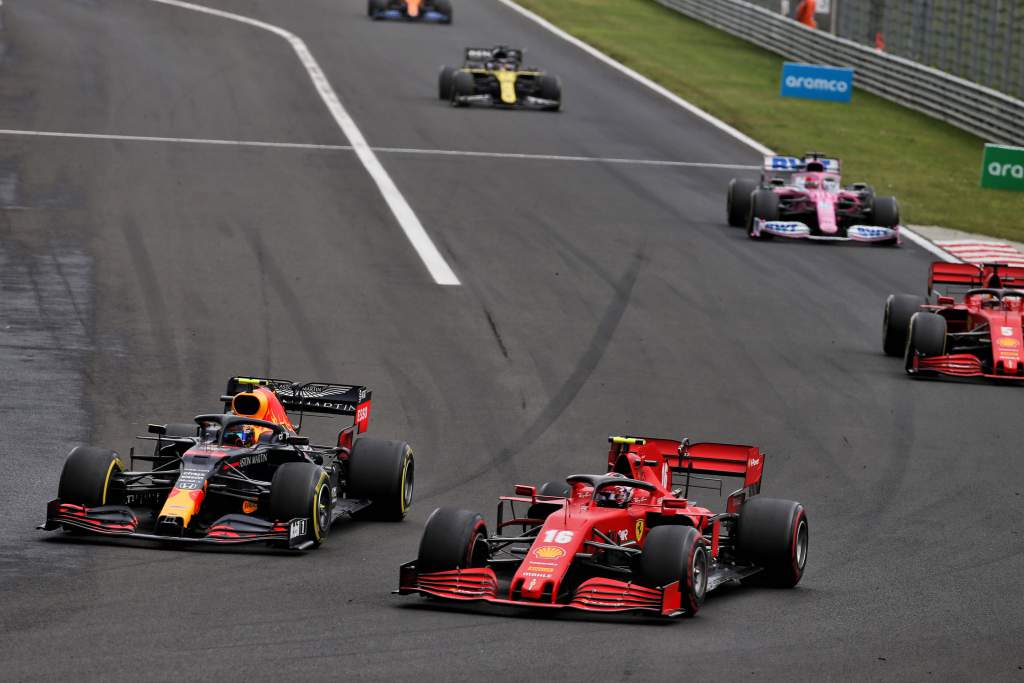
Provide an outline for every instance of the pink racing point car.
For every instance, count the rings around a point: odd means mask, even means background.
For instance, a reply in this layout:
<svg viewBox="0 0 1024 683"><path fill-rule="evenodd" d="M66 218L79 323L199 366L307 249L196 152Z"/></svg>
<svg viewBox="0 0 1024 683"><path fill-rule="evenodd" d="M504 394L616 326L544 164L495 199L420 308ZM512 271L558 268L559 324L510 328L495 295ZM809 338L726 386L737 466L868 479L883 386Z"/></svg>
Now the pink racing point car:
<svg viewBox="0 0 1024 683"><path fill-rule="evenodd" d="M810 153L803 158L771 156L765 158L760 182L736 178L730 181L727 199L728 224L735 227L746 227L751 238L762 240L778 237L818 240L854 241L888 245L899 245L899 207L894 197L876 197L872 187L863 183L855 183L845 187L841 185L839 160L828 158L816 153Z"/></svg>

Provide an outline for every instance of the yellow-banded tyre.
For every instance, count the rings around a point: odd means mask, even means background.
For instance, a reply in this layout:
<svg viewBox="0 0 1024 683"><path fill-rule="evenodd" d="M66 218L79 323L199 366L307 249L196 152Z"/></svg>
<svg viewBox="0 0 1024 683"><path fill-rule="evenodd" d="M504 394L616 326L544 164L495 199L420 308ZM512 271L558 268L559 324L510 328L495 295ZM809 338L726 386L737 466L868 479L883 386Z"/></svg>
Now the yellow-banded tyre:
<svg viewBox="0 0 1024 683"><path fill-rule="evenodd" d="M286 521L297 518L304 518L308 520L308 536L318 548L327 538L330 527L333 506L328 475L324 469L314 464L305 462L292 462L283 464L276 469L272 480L270 498L270 508L273 518L278 521Z"/></svg>
<svg viewBox="0 0 1024 683"><path fill-rule="evenodd" d="M58 488L58 498L64 502L93 507L106 505L115 502L121 502L119 494L123 491L123 482L118 476L125 468L117 453L107 449L79 445L70 452L63 467Z"/></svg>
<svg viewBox="0 0 1024 683"><path fill-rule="evenodd" d="M350 498L364 498L372 502L363 515L375 519L389 521L398 521L404 518L413 501L414 463L412 448L406 442L361 438L356 441L349 455L346 482L346 495Z"/></svg>

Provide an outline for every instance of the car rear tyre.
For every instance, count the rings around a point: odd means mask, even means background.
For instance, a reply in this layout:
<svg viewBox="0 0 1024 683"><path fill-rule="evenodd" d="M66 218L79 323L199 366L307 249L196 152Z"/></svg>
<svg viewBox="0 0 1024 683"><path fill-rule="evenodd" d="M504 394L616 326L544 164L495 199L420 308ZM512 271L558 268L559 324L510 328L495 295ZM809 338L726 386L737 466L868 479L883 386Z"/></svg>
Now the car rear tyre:
<svg viewBox="0 0 1024 683"><path fill-rule="evenodd" d="M458 71L457 67L447 66L443 66L439 76L439 99L443 101L451 101L453 94L453 82L454 76Z"/></svg>
<svg viewBox="0 0 1024 683"><path fill-rule="evenodd" d="M440 23L449 24L453 21L453 8L450 0L434 0L433 6L436 11L448 17Z"/></svg>
<svg viewBox="0 0 1024 683"><path fill-rule="evenodd" d="M913 359L918 356L940 356L945 354L947 327L945 318L935 313L922 311L916 313L911 317L905 354L905 367L908 373L912 373L913 367Z"/></svg>
<svg viewBox="0 0 1024 683"><path fill-rule="evenodd" d="M406 442L361 438L355 442L349 457L346 495L351 498L367 498L372 502L363 515L375 519L389 521L398 521L404 518L413 501L414 473L413 449Z"/></svg>
<svg viewBox="0 0 1024 683"><path fill-rule="evenodd" d="M894 197L874 197L872 204L872 225L892 228L898 226L900 222L900 214L898 204Z"/></svg>
<svg viewBox="0 0 1024 683"><path fill-rule="evenodd" d="M751 209L752 195L758 188L758 182L744 179L732 179L729 184L727 195L727 220L729 225L733 227L743 227Z"/></svg>
<svg viewBox="0 0 1024 683"><path fill-rule="evenodd" d="M368 0L367 10L368 16L375 18L379 12L384 12L387 8L387 0Z"/></svg>
<svg viewBox="0 0 1024 683"><path fill-rule="evenodd" d="M458 100L459 97L467 97L475 94L475 81L473 75L464 71L459 71L453 75L452 88L451 104L456 107L467 106Z"/></svg>
<svg viewBox="0 0 1024 683"><path fill-rule="evenodd" d="M805 570L809 538L809 527L806 513L802 505L794 501L757 496L747 501L741 509L737 533L737 554L744 560L762 568L764 572L754 577L756 582L782 588L790 588L799 583Z"/></svg>
<svg viewBox="0 0 1024 683"><path fill-rule="evenodd" d="M750 209L747 219L748 236L754 239L768 240L773 236L763 233L759 235L754 235L754 226L755 218L771 222L779 219L779 200L777 195L770 190L757 190L752 194Z"/></svg>
<svg viewBox="0 0 1024 683"><path fill-rule="evenodd" d="M885 305L883 324L883 348L886 355L897 357L905 353L911 318L926 302L924 298L919 296L903 294L897 294L888 296Z"/></svg>
<svg viewBox="0 0 1024 683"><path fill-rule="evenodd" d="M709 561L708 551L699 532L691 526L656 526L647 535L640 560L640 576L645 584L654 587L663 587L678 581L681 597L681 606L687 616L694 616L699 610L706 596Z"/></svg>
<svg viewBox="0 0 1024 683"><path fill-rule="evenodd" d="M271 483L270 504L271 514L276 521L287 522L292 519L303 518L307 520L308 535L315 547L319 547L327 537L330 528L332 509L331 493L328 476L325 470L313 463L301 462L289 462L279 466L275 472Z"/></svg>
<svg viewBox="0 0 1024 683"><path fill-rule="evenodd" d="M561 107L562 93L561 80L556 76L546 74L538 77L537 82L537 96L543 99L556 101L558 104L547 108L548 111L559 111Z"/></svg>
<svg viewBox="0 0 1024 683"><path fill-rule="evenodd" d="M417 566L420 572L434 572L485 566L489 557L486 525L480 514L464 509L440 507L434 510L427 520L419 548Z"/></svg>
<svg viewBox="0 0 1024 683"><path fill-rule="evenodd" d="M107 449L85 446L77 446L69 453L63 467L58 486L58 497L61 501L91 507L107 505L112 498L112 494L117 485L116 474L125 470L124 465L116 452Z"/></svg>

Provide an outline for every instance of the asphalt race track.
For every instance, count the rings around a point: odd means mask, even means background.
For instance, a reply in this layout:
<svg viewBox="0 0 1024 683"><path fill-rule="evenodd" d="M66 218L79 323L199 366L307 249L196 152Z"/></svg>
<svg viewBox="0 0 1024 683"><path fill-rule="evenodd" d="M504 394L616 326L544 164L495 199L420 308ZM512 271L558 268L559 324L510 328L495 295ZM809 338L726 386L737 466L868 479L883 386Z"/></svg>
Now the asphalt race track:
<svg viewBox="0 0 1024 683"><path fill-rule="evenodd" d="M463 284L435 285L356 155L349 150L0 135L0 680L202 680L623 680L718 679L1023 680L1024 541L1019 388L912 381L879 348L884 295L922 291L930 255L912 245L891 249L752 242L723 221L727 169L379 152L379 158ZM712 593L697 619L669 622L452 608L393 595L399 564L415 557L423 521L436 505L455 504L493 514L495 497L513 486L601 469L609 432L753 443L768 451L764 494L799 499L809 511L812 532L808 572L795 591L731 588ZM229 374L365 383L375 390L371 434L410 441L417 457L416 503L405 523L337 525L324 549L298 556L257 550L186 551L90 542L37 531L67 452L76 442L106 445L125 453L148 422L182 421L213 408ZM369 23L363 0L212 0L206 4L279 25L304 39L369 143L375 147L757 164L756 153L493 0L458 1L452 27ZM0 35L0 129L332 145L348 144L287 42L265 30L146 0L5 0ZM502 42L527 48L527 60L562 76L567 104L562 114L451 108L436 99L437 69L460 60L463 47Z"/></svg>

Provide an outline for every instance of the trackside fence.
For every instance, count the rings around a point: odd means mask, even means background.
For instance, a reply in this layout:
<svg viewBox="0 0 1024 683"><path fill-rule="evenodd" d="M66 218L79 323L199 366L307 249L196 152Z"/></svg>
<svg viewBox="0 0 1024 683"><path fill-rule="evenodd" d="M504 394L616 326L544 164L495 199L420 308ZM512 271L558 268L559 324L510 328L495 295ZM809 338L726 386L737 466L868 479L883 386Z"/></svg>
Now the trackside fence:
<svg viewBox="0 0 1024 683"><path fill-rule="evenodd" d="M949 123L992 142L1024 146L1024 101L902 57L891 55L820 30L812 29L770 10L739 0L654 0L663 6L741 38L793 61L854 68L856 72L855 85L862 89Z"/></svg>

